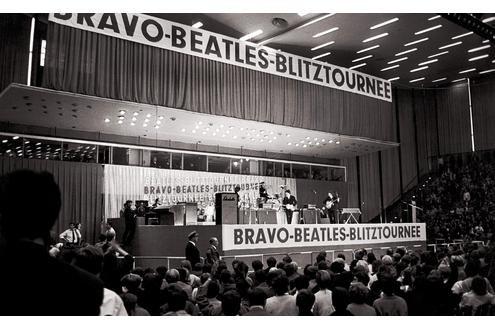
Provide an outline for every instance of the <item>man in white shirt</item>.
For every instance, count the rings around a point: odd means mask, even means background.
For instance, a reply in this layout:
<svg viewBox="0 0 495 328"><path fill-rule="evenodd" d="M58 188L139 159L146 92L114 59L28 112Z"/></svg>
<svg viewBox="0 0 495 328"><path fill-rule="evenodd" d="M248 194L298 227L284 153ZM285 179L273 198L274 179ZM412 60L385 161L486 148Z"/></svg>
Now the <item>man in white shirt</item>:
<svg viewBox="0 0 495 328"><path fill-rule="evenodd" d="M329 272L325 270L319 270L316 275L316 281L320 290L315 294L315 301L314 305L313 310L314 315L323 316L327 316L335 311L332 300L332 292L328 288L330 284L331 278Z"/></svg>
<svg viewBox="0 0 495 328"><path fill-rule="evenodd" d="M272 285L276 295L267 299L265 307L266 312L270 315L281 316L297 316L299 311L296 302L296 297L288 294L289 288L289 282L286 276L279 276L273 280Z"/></svg>
<svg viewBox="0 0 495 328"><path fill-rule="evenodd" d="M75 223L70 222L72 223L69 224L69 229L66 230L59 235L60 239L64 241L66 245L71 246L75 246L80 244L81 240L81 235L80 231L76 227Z"/></svg>

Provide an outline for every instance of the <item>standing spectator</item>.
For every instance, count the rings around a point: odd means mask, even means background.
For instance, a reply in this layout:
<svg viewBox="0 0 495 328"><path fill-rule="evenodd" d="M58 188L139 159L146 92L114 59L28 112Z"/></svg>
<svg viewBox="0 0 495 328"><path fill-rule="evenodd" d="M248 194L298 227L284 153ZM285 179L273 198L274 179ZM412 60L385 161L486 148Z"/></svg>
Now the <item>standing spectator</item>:
<svg viewBox="0 0 495 328"><path fill-rule="evenodd" d="M379 279L379 282L382 289L383 295L382 297L374 301L373 306L377 310L378 315L385 316L407 316L408 312L407 305L404 299L398 296L394 295L394 290L395 282L393 277L389 272L384 272Z"/></svg>
<svg viewBox="0 0 495 328"><path fill-rule="evenodd" d="M272 286L275 292L275 296L271 297L267 299L265 308L268 314L277 316L284 315L284 316L297 315L299 312L296 303L296 298L293 296L288 294L289 288L289 282L286 276L277 276L273 281Z"/></svg>
<svg viewBox="0 0 495 328"><path fill-rule="evenodd" d="M180 288L176 285L172 285L167 288L167 311L163 316L189 316L189 314L185 311L187 299L186 293Z"/></svg>
<svg viewBox="0 0 495 328"><path fill-rule="evenodd" d="M348 304L349 306L349 295L346 289L345 289L341 287L336 287L333 292L332 295L332 301L335 308L335 311L330 315L335 316L352 316L352 315L347 309Z"/></svg>
<svg viewBox="0 0 495 328"><path fill-rule="evenodd" d="M313 314L312 309L315 301L315 297L313 293L307 289L303 289L299 291L296 297L296 304L299 310L299 316L313 316Z"/></svg>
<svg viewBox="0 0 495 328"><path fill-rule="evenodd" d="M266 298L267 300L266 293L260 288L252 288L248 293L248 297L249 307L248 312L247 312L242 315L247 316L267 316L268 314L264 308L266 303Z"/></svg>
<svg viewBox="0 0 495 328"><path fill-rule="evenodd" d="M128 316L150 316L149 312L143 308L138 305L137 304L137 296L131 293L126 293L122 295L122 300L124 304L126 310L128 314Z"/></svg>
<svg viewBox="0 0 495 328"><path fill-rule="evenodd" d="M376 316L376 312L374 308L370 306L365 303L369 292L368 288L361 282L357 282L352 284L351 285L349 293L350 303L347 307L347 309L352 315L357 316Z"/></svg>
<svg viewBox="0 0 495 328"><path fill-rule="evenodd" d="M212 237L209 241L209 247L206 253L206 258L205 262L210 265L212 265L217 262L220 258L220 256L217 248L219 244L218 240L216 237Z"/></svg>
<svg viewBox="0 0 495 328"><path fill-rule="evenodd" d="M187 259L190 263L192 267L194 267L196 263L202 262L201 261L200 256L200 252L196 244L199 239L199 235L195 230L188 235L189 240L186 246L185 253L186 261Z"/></svg>
<svg viewBox="0 0 495 328"><path fill-rule="evenodd" d="M329 272L324 270L319 270L316 274L316 280L319 290L315 295L315 302L313 310L314 315L321 316L327 316L335 311L333 304L332 297L332 291L329 290L331 279Z"/></svg>
<svg viewBox="0 0 495 328"><path fill-rule="evenodd" d="M131 208L132 204L132 200L127 200L124 206L124 213L123 213L125 224L125 230L123 236L123 245L126 246L130 246L131 243L134 238L137 223L136 222L136 218L135 211Z"/></svg>
<svg viewBox="0 0 495 328"><path fill-rule="evenodd" d="M467 307L472 309L472 314L475 315L479 307L488 304L495 304L494 295L487 291L487 284L485 280L481 277L475 277L472 281L471 290L463 295L460 304L461 309Z"/></svg>

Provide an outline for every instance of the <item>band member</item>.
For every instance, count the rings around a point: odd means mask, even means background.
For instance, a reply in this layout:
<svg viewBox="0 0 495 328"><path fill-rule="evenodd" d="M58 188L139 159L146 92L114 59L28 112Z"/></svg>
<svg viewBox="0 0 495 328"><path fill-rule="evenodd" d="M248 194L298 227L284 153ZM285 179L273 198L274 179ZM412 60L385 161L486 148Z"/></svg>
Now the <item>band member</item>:
<svg viewBox="0 0 495 328"><path fill-rule="evenodd" d="M60 239L64 242L66 246L70 246L74 247L79 245L81 240L81 234L76 225L76 223L71 222L69 225L69 229L66 230L59 235Z"/></svg>
<svg viewBox="0 0 495 328"><path fill-rule="evenodd" d="M263 207L263 203L267 203L266 202L268 198L268 194L267 191L265 187L265 183L261 181L259 189L259 194L260 200L261 200L259 204L259 208L261 208Z"/></svg>
<svg viewBox="0 0 495 328"><path fill-rule="evenodd" d="M337 223L337 214L338 204L340 201L340 199L337 193L334 195L330 192L329 192L327 197L324 201L324 206L323 211L325 216L326 214L330 221L330 223Z"/></svg>
<svg viewBox="0 0 495 328"><path fill-rule="evenodd" d="M292 195L291 194L290 190L287 189L285 192L285 197L284 197L282 202L283 206L284 206L288 224L291 224L293 212L297 203L297 202L296 198Z"/></svg>
<svg viewBox="0 0 495 328"><path fill-rule="evenodd" d="M125 230L123 236L123 245L128 247L131 243L134 237L135 232L137 223L136 222L136 217L135 210L132 209L132 200L127 200L124 206L124 212Z"/></svg>

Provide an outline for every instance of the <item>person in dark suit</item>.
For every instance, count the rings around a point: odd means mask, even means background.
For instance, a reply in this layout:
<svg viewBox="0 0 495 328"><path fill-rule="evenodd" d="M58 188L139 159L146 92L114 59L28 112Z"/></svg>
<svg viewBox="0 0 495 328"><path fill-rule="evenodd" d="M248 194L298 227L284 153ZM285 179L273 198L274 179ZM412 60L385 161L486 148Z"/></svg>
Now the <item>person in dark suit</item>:
<svg viewBox="0 0 495 328"><path fill-rule="evenodd" d="M196 245L199 239L199 235L195 230L188 235L189 240L186 246L185 252L186 258L191 264L192 268L197 263L201 262L200 256L200 252Z"/></svg>
<svg viewBox="0 0 495 328"><path fill-rule="evenodd" d="M220 260L220 256L217 248L219 243L217 238L216 237L212 237L209 241L210 246L209 247L206 253L206 258L205 262L208 264L212 265Z"/></svg>
<svg viewBox="0 0 495 328"><path fill-rule="evenodd" d="M137 224L136 219L136 215L135 211L131 208L132 204L132 200L129 200L125 202L124 208L125 230L123 236L123 245L125 246L129 246L133 240L136 229Z"/></svg>
<svg viewBox="0 0 495 328"><path fill-rule="evenodd" d="M263 289L257 287L252 289L248 293L249 310L242 316L268 316L268 314L264 309L266 302L267 296Z"/></svg>
<svg viewBox="0 0 495 328"><path fill-rule="evenodd" d="M38 173L26 170L13 172L1 178L0 183L0 261L5 267L0 272L0 281L5 282L1 292L3 301L0 310L0 315L99 315L104 295L103 284L97 277L49 255L48 248L50 237L50 230L57 219L61 205L61 193L51 174L46 172ZM30 206L25 206L24 198L18 195L23 195L30 199Z"/></svg>
<svg viewBox="0 0 495 328"><path fill-rule="evenodd" d="M287 189L285 192L285 196L283 199L282 203L284 206L288 224L291 224L292 220L292 216L294 209L297 204L297 202L296 198L292 195L291 196L291 191Z"/></svg>

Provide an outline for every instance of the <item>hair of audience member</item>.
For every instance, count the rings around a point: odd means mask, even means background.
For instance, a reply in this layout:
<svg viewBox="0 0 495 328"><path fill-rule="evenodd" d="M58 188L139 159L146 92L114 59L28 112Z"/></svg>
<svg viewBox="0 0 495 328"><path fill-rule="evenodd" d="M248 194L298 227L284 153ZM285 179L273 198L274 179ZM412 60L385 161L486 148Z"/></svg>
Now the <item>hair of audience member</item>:
<svg viewBox="0 0 495 328"><path fill-rule="evenodd" d="M367 254L367 260L366 260L368 264L373 264L373 263L376 259L376 257L374 253L372 252L371 252Z"/></svg>
<svg viewBox="0 0 495 328"><path fill-rule="evenodd" d="M358 261L363 259L364 257L364 252L362 250L358 250L354 255L354 259Z"/></svg>
<svg viewBox="0 0 495 328"><path fill-rule="evenodd" d="M346 288L340 287L335 287L332 293L332 301L333 305L337 311L342 311L346 309L350 302L349 299L349 294Z"/></svg>
<svg viewBox="0 0 495 328"><path fill-rule="evenodd" d="M186 283L188 283L189 273L189 272L186 268L182 267L180 267L176 269L179 273L179 281Z"/></svg>
<svg viewBox="0 0 495 328"><path fill-rule="evenodd" d="M318 270L318 271L316 274L316 282L317 284L320 289L321 290L330 288L331 278L331 277L328 271L324 270Z"/></svg>
<svg viewBox="0 0 495 328"><path fill-rule="evenodd" d="M210 274L208 273L202 273L200 276L200 281L201 285L205 284L206 282L210 278Z"/></svg>
<svg viewBox="0 0 495 328"><path fill-rule="evenodd" d="M131 273L124 275L121 280L121 286L126 288L128 292L137 295L142 281L142 278L138 275Z"/></svg>
<svg viewBox="0 0 495 328"><path fill-rule="evenodd" d="M304 275L299 275L294 281L294 285L297 291L301 290L306 289L309 287L309 281L308 277Z"/></svg>
<svg viewBox="0 0 495 328"><path fill-rule="evenodd" d="M277 260L273 257L269 257L266 262L267 262L267 264L268 268L275 267L277 263Z"/></svg>
<svg viewBox="0 0 495 328"><path fill-rule="evenodd" d="M53 175L47 172L38 173L30 170L18 170L5 175L0 178L0 231L7 242L23 238L31 239L42 238L46 243L49 239L51 229L57 219L61 205L61 193L59 187L55 181ZM29 198L29 206L26 206L26 198Z"/></svg>
<svg viewBox="0 0 495 328"><path fill-rule="evenodd" d="M215 298L218 296L220 289L220 288L219 284L215 281L213 280L212 282L211 280L207 287L207 291L206 296L208 298Z"/></svg>
<svg viewBox="0 0 495 328"><path fill-rule="evenodd" d="M277 296L281 296L288 292L289 290L289 281L287 277L285 276L277 276L272 282L272 288L274 289L275 293Z"/></svg>
<svg viewBox="0 0 495 328"><path fill-rule="evenodd" d="M480 268L480 264L479 260L475 261L469 261L466 265L464 270L466 274L467 277L473 277L479 274Z"/></svg>
<svg viewBox="0 0 495 328"><path fill-rule="evenodd" d="M262 306L264 307L266 302L267 296L263 289L256 287L251 289L248 293L247 298L250 306Z"/></svg>
<svg viewBox="0 0 495 328"><path fill-rule="evenodd" d="M340 261L333 261L330 265L330 270L335 273L340 273L344 271L345 269L345 264Z"/></svg>
<svg viewBox="0 0 495 328"><path fill-rule="evenodd" d="M176 285L172 285L168 287L167 287L166 291L168 307L168 311L177 312L185 309L187 300L188 298L187 293L181 288Z"/></svg>
<svg viewBox="0 0 495 328"><path fill-rule="evenodd" d="M230 290L223 294L222 301L222 310L224 315L229 316L235 316L239 314L241 302L241 297L237 291L233 290Z"/></svg>
<svg viewBox="0 0 495 328"><path fill-rule="evenodd" d="M479 296L483 296L487 294L487 285L486 280L482 277L476 276L478 277L474 277L471 284L471 288L474 293L475 294Z"/></svg>
<svg viewBox="0 0 495 328"><path fill-rule="evenodd" d="M238 280L236 283L236 289L238 292L241 298L241 299L245 299L251 286L250 285L245 279L241 279L243 280Z"/></svg>
<svg viewBox="0 0 495 328"><path fill-rule="evenodd" d="M134 316L138 298L137 297L137 296L131 293L125 293L121 295L121 296L124 306L129 316Z"/></svg>
<svg viewBox="0 0 495 328"><path fill-rule="evenodd" d="M349 289L349 299L351 303L360 304L364 304L367 298L369 291L365 284L364 285L362 282L352 283Z"/></svg>
<svg viewBox="0 0 495 328"><path fill-rule="evenodd" d="M320 270L328 270L328 263L325 261L319 261L321 262L317 263L317 269Z"/></svg>
<svg viewBox="0 0 495 328"><path fill-rule="evenodd" d="M366 286L369 284L370 278L368 274L364 272L358 272L354 275L356 279L356 280Z"/></svg>
<svg viewBox="0 0 495 328"><path fill-rule="evenodd" d="M352 272L348 271L345 271L340 274L339 279L335 281L335 286L337 287L341 287L347 290L354 279L354 276Z"/></svg>
<svg viewBox="0 0 495 328"><path fill-rule="evenodd" d="M150 267L149 267L145 269L144 268L143 277L144 279L144 275L151 273L157 274L157 272L155 271L156 270Z"/></svg>
<svg viewBox="0 0 495 328"><path fill-rule="evenodd" d="M297 295L296 298L296 304L299 309L299 315L311 315L312 313L311 308L312 310L315 301L315 297L313 293L306 289L302 289L304 290L299 290Z"/></svg>
<svg viewBox="0 0 495 328"><path fill-rule="evenodd" d="M381 288L384 294L388 296L392 296L394 292L395 282L393 276L388 272L382 272L379 277L380 285Z"/></svg>
<svg viewBox="0 0 495 328"><path fill-rule="evenodd" d="M248 265L244 262L243 261L239 261L235 269L235 274L238 275L239 275L245 278L249 270L249 269Z"/></svg>
<svg viewBox="0 0 495 328"><path fill-rule="evenodd" d="M398 247L395 252L396 253L397 253L402 257L406 254L406 250L402 247Z"/></svg>
<svg viewBox="0 0 495 328"><path fill-rule="evenodd" d="M281 269L283 270L286 263L284 262L278 262L276 266L277 269Z"/></svg>
<svg viewBox="0 0 495 328"><path fill-rule="evenodd" d="M165 279L168 284L171 284L176 283L179 281L180 277L179 271L176 269L171 269L169 270L168 270L165 276Z"/></svg>
<svg viewBox="0 0 495 328"><path fill-rule="evenodd" d="M259 269L261 270L257 270L254 274L255 279L258 284L260 284L266 282L266 275L264 271L264 270Z"/></svg>
<svg viewBox="0 0 495 328"><path fill-rule="evenodd" d="M316 273L318 270L318 268L316 266L310 265L308 266L307 266L304 273L308 278L310 280L316 279Z"/></svg>
<svg viewBox="0 0 495 328"><path fill-rule="evenodd" d="M388 248L386 251L386 255L390 256L394 255L392 254L394 253L392 248Z"/></svg>
<svg viewBox="0 0 495 328"><path fill-rule="evenodd" d="M294 268L292 264L293 263L286 263L283 268L287 276L290 276L294 274L295 272Z"/></svg>
<svg viewBox="0 0 495 328"><path fill-rule="evenodd" d="M378 272L380 267L382 267L383 264L381 260L375 260L372 264L372 271L373 273L377 273Z"/></svg>
<svg viewBox="0 0 495 328"><path fill-rule="evenodd" d="M288 255L285 255L282 260L282 262L286 263L290 263L292 262L292 258Z"/></svg>
<svg viewBox="0 0 495 328"><path fill-rule="evenodd" d="M369 273L369 266L367 262L363 260L358 260L354 268L356 272L362 272Z"/></svg>
<svg viewBox="0 0 495 328"><path fill-rule="evenodd" d="M166 274L168 270L169 269L165 266L158 266L156 269L157 274L159 275L161 279L165 279Z"/></svg>
<svg viewBox="0 0 495 328"><path fill-rule="evenodd" d="M130 272L137 275L139 275L142 279L144 276L144 269L141 267L136 267Z"/></svg>
<svg viewBox="0 0 495 328"><path fill-rule="evenodd" d="M204 264L200 262L199 262L195 264L193 270L191 271L196 272L200 273L204 271L203 270Z"/></svg>
<svg viewBox="0 0 495 328"><path fill-rule="evenodd" d="M209 273L212 274L212 265L211 265L207 263L206 263L204 264L203 264L201 272L205 273Z"/></svg>
<svg viewBox="0 0 495 328"><path fill-rule="evenodd" d="M226 269L222 271L220 275L220 282L223 284L229 284L234 282L233 280L232 273L228 270Z"/></svg>
<svg viewBox="0 0 495 328"><path fill-rule="evenodd" d="M89 245L85 247L78 250L74 260L74 265L92 274L97 275L101 273L103 266L103 254L101 250L94 246Z"/></svg>
<svg viewBox="0 0 495 328"><path fill-rule="evenodd" d="M182 259L180 267L181 265L181 267L187 269L189 273L190 272L192 271L192 267L190 261L188 260L183 260Z"/></svg>
<svg viewBox="0 0 495 328"><path fill-rule="evenodd" d="M337 258L342 258L345 262L346 258L345 255L341 253L339 253L338 255L337 253Z"/></svg>
<svg viewBox="0 0 495 328"><path fill-rule="evenodd" d="M416 253L412 253L410 256L410 265L412 266L416 266L418 264L419 260L419 258L417 254Z"/></svg>
<svg viewBox="0 0 495 328"><path fill-rule="evenodd" d="M144 291L154 293L159 292L162 284L162 280L158 274L154 272L150 272L145 274L142 281L142 287Z"/></svg>
<svg viewBox="0 0 495 328"><path fill-rule="evenodd" d="M237 265L240 261L236 259L234 259L231 264L232 265L232 269L235 273Z"/></svg>
<svg viewBox="0 0 495 328"><path fill-rule="evenodd" d="M255 272L259 270L262 270L263 268L263 263L259 260L254 260L253 262L252 260L251 266Z"/></svg>
<svg viewBox="0 0 495 328"><path fill-rule="evenodd" d="M394 263L399 263L402 257L401 256L399 253L394 253L392 257Z"/></svg>

